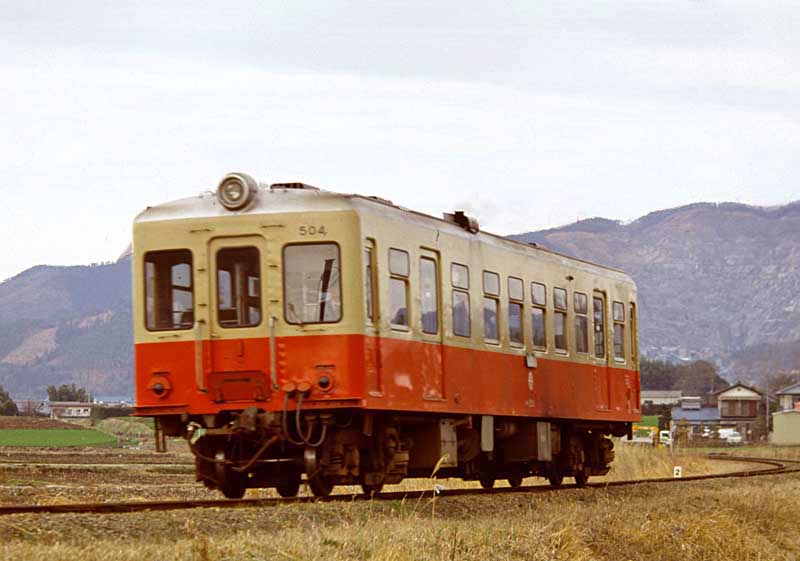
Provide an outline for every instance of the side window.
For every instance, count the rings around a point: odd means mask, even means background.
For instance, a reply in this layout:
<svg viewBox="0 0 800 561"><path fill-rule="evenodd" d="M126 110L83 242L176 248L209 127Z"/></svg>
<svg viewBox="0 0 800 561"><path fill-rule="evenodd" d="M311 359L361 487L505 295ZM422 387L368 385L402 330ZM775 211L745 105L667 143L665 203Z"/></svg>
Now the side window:
<svg viewBox="0 0 800 561"><path fill-rule="evenodd" d="M546 349L547 345L546 334L546 286L540 283L531 282L532 310L532 338L534 347L542 349Z"/></svg>
<svg viewBox="0 0 800 561"><path fill-rule="evenodd" d="M410 267L408 252L391 248L389 252L390 284L390 324L396 327L407 328L409 324L408 295Z"/></svg>
<svg viewBox="0 0 800 561"><path fill-rule="evenodd" d="M484 335L485 340L492 343L499 343L498 321L499 309L500 283L500 279L498 274L490 271L483 271L483 290L484 294L483 301Z"/></svg>
<svg viewBox="0 0 800 561"><path fill-rule="evenodd" d="M374 300L374 248L372 241L364 250L364 261L365 265L364 278L364 289L366 312L367 320L372 323L376 320L376 308Z"/></svg>
<svg viewBox="0 0 800 561"><path fill-rule="evenodd" d="M625 358L625 350L624 346L625 334L625 315L624 304L621 302L613 302L612 314L614 323L614 358L623 362Z"/></svg>
<svg viewBox="0 0 800 561"><path fill-rule="evenodd" d="M217 315L219 323L222 327L249 327L258 325L261 321L261 290L259 256L258 248L253 247L224 248L217 252L216 260L217 272Z"/></svg>
<svg viewBox="0 0 800 561"><path fill-rule="evenodd" d="M454 335L465 337L470 337L471 333L470 314L469 277L469 271L466 266L456 263L451 263L451 270L452 300L453 326L453 331Z"/></svg>
<svg viewBox="0 0 800 561"><path fill-rule="evenodd" d="M192 255L189 250L164 251L148 252L144 258L145 292L145 324L147 329L152 331L190 329L194 324L193 295Z"/></svg>
<svg viewBox="0 0 800 561"><path fill-rule="evenodd" d="M567 293L565 289L559 288L553 288L554 323L554 346L557 351L567 351L567 338L566 334L567 312Z"/></svg>
<svg viewBox="0 0 800 561"><path fill-rule="evenodd" d="M589 353L588 340L588 328L587 305L587 297L585 293L575 292L574 295L575 321L576 353Z"/></svg>
<svg viewBox="0 0 800 561"><path fill-rule="evenodd" d="M508 315L509 337L511 345L522 346L524 341L522 321L523 313L524 285L521 279L513 277L508 277Z"/></svg>
<svg viewBox="0 0 800 561"><path fill-rule="evenodd" d="M420 271L421 314L422 326L422 332L429 334L436 334L439 332L438 293L438 278L436 260L426 257L420 257Z"/></svg>
<svg viewBox="0 0 800 561"><path fill-rule="evenodd" d="M594 326L594 349L595 357L600 358L605 358L605 307L604 298L596 296L593 298Z"/></svg>

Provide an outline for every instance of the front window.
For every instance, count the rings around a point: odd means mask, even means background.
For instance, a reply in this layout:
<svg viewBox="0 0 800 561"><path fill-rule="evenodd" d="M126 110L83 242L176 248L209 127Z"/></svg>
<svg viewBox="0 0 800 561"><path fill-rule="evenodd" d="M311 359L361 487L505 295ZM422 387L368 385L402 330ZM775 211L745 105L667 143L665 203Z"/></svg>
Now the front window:
<svg viewBox="0 0 800 561"><path fill-rule="evenodd" d="M284 311L287 322L291 324L324 323L333 323L341 320L342 312L340 254L338 244L332 243L288 245L283 249L284 271Z"/></svg>
<svg viewBox="0 0 800 561"><path fill-rule="evenodd" d="M152 331L190 329L194 323L193 297L192 256L189 250L152 251L145 255L144 271L145 275L145 320L147 329Z"/></svg>
<svg viewBox="0 0 800 561"><path fill-rule="evenodd" d="M261 321L261 289L259 253L256 247L222 248L217 254L217 311L219 324L223 327L248 327L257 326Z"/></svg>

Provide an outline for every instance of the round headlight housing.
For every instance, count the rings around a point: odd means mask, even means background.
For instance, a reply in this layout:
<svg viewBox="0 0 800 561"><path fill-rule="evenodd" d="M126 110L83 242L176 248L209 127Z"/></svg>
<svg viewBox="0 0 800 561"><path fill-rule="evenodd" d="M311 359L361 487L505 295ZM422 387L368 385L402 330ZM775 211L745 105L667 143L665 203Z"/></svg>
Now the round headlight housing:
<svg viewBox="0 0 800 561"><path fill-rule="evenodd" d="M238 210L243 208L249 204L254 198L257 192L258 186L257 182L249 175L242 173L230 173L223 178L219 184L217 190L217 198L224 207L229 210Z"/></svg>

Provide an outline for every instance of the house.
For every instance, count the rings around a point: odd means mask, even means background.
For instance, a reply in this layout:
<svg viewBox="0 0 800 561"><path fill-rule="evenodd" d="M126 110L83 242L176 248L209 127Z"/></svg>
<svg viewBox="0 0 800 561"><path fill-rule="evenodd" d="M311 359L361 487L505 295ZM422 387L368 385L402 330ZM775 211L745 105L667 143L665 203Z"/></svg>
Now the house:
<svg viewBox="0 0 800 561"><path fill-rule="evenodd" d="M771 438L771 443L779 445L795 445L800 444L800 401L795 408L779 411L773 414L773 430Z"/></svg>
<svg viewBox="0 0 800 561"><path fill-rule="evenodd" d="M800 382L784 388L775 392L775 396L778 398L779 408L782 411L793 410L800 401Z"/></svg>
<svg viewBox="0 0 800 561"><path fill-rule="evenodd" d="M736 384L714 393L710 395L716 402L715 406L704 406L700 397L688 396L682 397L680 406L673 407L671 411L673 425L684 419L695 433L699 431L698 427L726 427L735 428L744 436L752 434L752 427L758 416L758 405L763 396L760 392L742 384Z"/></svg>
<svg viewBox="0 0 800 561"><path fill-rule="evenodd" d="M49 413L50 418L57 419L90 419L93 404L85 402L55 402L51 401L46 404L45 409L44 407L42 412Z"/></svg>
<svg viewBox="0 0 800 561"><path fill-rule="evenodd" d="M644 390L640 392L641 404L664 405L676 405L680 403L682 395L680 390L675 391L671 390Z"/></svg>

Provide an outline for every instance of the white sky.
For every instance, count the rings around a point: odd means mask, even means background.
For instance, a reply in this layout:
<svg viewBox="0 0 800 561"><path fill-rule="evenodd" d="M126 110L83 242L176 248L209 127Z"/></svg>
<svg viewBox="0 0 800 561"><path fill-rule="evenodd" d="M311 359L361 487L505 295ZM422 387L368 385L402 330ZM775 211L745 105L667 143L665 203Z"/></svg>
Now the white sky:
<svg viewBox="0 0 800 561"><path fill-rule="evenodd" d="M482 228L506 234L552 227L595 215L629 220L653 210L700 201L737 201L768 206L800 199L800 5L796 2L677 1L439 2L163 2L0 2L0 280L36 264L78 264L115 259L128 243L131 219L145 206L211 189L227 171L244 171L264 182L299 180L332 190L378 195L432 215L463 207L480 217Z"/></svg>

